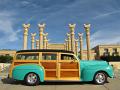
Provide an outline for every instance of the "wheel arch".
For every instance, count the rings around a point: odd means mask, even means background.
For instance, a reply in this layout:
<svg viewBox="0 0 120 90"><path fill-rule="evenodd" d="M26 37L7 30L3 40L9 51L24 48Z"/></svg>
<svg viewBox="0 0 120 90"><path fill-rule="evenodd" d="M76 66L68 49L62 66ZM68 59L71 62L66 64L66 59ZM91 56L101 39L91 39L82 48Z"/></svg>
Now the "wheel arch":
<svg viewBox="0 0 120 90"><path fill-rule="evenodd" d="M107 72L103 70L100 70L95 73L95 74L99 72L103 72L104 73L108 76L109 76Z"/></svg>
<svg viewBox="0 0 120 90"><path fill-rule="evenodd" d="M100 72L102 72L108 77L110 77L108 73L107 72L103 70L98 70L100 71L96 71L94 75L93 80L94 80L95 75Z"/></svg>

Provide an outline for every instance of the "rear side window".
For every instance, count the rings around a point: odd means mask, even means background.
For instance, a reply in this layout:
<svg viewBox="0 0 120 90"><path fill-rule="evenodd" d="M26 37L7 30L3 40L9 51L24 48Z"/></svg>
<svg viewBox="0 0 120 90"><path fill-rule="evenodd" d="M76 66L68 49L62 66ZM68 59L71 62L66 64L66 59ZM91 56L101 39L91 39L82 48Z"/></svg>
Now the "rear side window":
<svg viewBox="0 0 120 90"><path fill-rule="evenodd" d="M44 53L42 55L42 60L57 60L57 55L56 54Z"/></svg>
<svg viewBox="0 0 120 90"><path fill-rule="evenodd" d="M17 60L38 60L39 58L39 54L35 54L37 53L33 54L18 54L16 57Z"/></svg>

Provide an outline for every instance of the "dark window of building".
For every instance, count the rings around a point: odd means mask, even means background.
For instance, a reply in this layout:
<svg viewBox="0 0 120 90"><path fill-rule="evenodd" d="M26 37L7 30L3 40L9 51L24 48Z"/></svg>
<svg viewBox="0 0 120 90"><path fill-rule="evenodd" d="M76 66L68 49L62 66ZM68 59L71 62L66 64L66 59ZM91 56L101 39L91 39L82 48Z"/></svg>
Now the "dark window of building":
<svg viewBox="0 0 120 90"><path fill-rule="evenodd" d="M114 56L118 56L120 54L117 52L117 48L113 48L113 52L112 55Z"/></svg>
<svg viewBox="0 0 120 90"><path fill-rule="evenodd" d="M114 53L117 52L117 48L113 48L113 51Z"/></svg>
<svg viewBox="0 0 120 90"><path fill-rule="evenodd" d="M107 48L105 48L104 51L104 56L109 56L110 54Z"/></svg>
<svg viewBox="0 0 120 90"><path fill-rule="evenodd" d="M10 56L10 54L5 54L5 56Z"/></svg>

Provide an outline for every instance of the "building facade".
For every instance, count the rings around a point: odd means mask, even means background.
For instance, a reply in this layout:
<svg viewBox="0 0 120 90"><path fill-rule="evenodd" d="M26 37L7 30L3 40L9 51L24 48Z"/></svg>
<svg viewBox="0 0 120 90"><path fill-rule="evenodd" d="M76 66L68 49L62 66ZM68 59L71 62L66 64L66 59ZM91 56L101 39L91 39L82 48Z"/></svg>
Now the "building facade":
<svg viewBox="0 0 120 90"><path fill-rule="evenodd" d="M99 45L93 48L94 52L95 50L96 55L96 59L100 59L101 56L120 56L120 45Z"/></svg>
<svg viewBox="0 0 120 90"><path fill-rule="evenodd" d="M119 61L120 57L120 45L99 45L93 48L93 49L96 53L96 59L101 59L103 57L109 57L107 58L109 63L112 65L114 65L112 66L116 69L120 69L120 59Z"/></svg>
<svg viewBox="0 0 120 90"><path fill-rule="evenodd" d="M91 60L95 60L96 58L95 59L96 55L96 54L94 50L92 50L90 51L91 57L90 56ZM87 50L83 50L83 60L87 60Z"/></svg>
<svg viewBox="0 0 120 90"><path fill-rule="evenodd" d="M16 50L0 50L0 55L1 55L8 56L6 55L10 56L14 56L16 52Z"/></svg>
<svg viewBox="0 0 120 90"><path fill-rule="evenodd" d="M65 49L65 45L61 43L49 43L48 45L48 49L60 49L64 50Z"/></svg>

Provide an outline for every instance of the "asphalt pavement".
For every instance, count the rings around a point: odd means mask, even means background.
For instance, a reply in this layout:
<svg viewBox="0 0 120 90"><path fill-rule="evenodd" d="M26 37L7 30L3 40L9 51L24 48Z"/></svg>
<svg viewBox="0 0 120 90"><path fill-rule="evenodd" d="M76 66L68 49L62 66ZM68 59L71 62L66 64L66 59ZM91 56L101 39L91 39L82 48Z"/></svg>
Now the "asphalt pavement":
<svg viewBox="0 0 120 90"><path fill-rule="evenodd" d="M40 85L36 86L27 86L23 83L25 82L19 81L18 81L11 79L7 79L7 73L1 73L0 76L1 80L0 81L0 90L120 90L120 72L119 72L115 73L115 75L116 77L113 79L109 79L108 77L108 82L106 84L102 85L95 85L91 82L48 82L40 83Z"/></svg>

